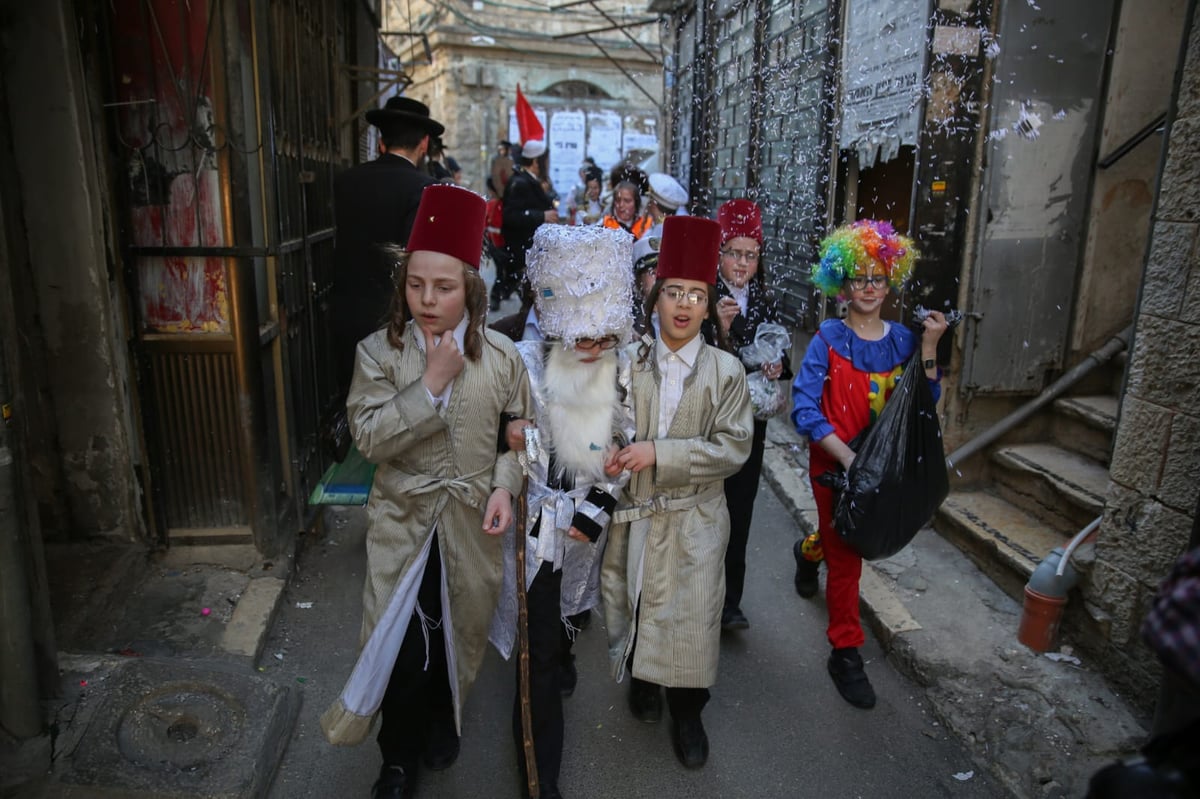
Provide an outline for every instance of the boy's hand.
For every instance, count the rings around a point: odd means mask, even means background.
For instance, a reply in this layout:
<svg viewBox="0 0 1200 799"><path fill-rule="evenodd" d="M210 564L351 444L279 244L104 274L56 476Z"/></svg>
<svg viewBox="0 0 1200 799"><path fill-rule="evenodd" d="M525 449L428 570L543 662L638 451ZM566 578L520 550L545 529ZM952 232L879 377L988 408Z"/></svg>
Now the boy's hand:
<svg viewBox="0 0 1200 799"><path fill-rule="evenodd" d="M572 525L569 529L567 534L571 539L582 542L590 542L590 539L583 533Z"/></svg>
<svg viewBox="0 0 1200 799"><path fill-rule="evenodd" d="M526 447L524 435L524 429L533 425L529 420L517 418L510 421L505 428L505 439L509 449L515 452L524 452Z"/></svg>
<svg viewBox="0 0 1200 799"><path fill-rule="evenodd" d="M483 531L490 535L498 535L504 532L512 523L513 519L511 494L505 488L495 488L491 494L485 507Z"/></svg>
<svg viewBox="0 0 1200 799"><path fill-rule="evenodd" d="M722 297L717 304L717 311L719 322L723 331L727 334L729 333L733 319L740 313L740 308L736 300L731 297Z"/></svg>
<svg viewBox="0 0 1200 799"><path fill-rule="evenodd" d="M656 451L652 441L636 442L625 447L616 454L616 462L623 468L635 473L652 466L656 463Z"/></svg>
<svg viewBox="0 0 1200 799"><path fill-rule="evenodd" d="M623 470L623 468L617 459L620 452L615 446L611 446L607 452L603 467L605 475L611 478L619 476Z"/></svg>
<svg viewBox="0 0 1200 799"><path fill-rule="evenodd" d="M426 366L423 381L426 388L436 397L442 394L446 388L463 370L465 362L451 331L444 332L436 343L433 336L428 330L421 328L425 340Z"/></svg>

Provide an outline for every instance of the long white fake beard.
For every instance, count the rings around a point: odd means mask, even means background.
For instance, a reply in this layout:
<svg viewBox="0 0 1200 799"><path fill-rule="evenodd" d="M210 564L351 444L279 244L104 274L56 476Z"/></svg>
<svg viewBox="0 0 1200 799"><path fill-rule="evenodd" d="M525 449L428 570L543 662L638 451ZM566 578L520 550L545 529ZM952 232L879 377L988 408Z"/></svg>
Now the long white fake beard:
<svg viewBox="0 0 1200 799"><path fill-rule="evenodd" d="M605 351L597 361L586 364L575 351L554 345L547 358L543 388L544 406L552 456L557 467L558 476L595 482L604 478L603 466L606 451L612 441L614 411L617 401L616 373L617 357L614 350Z"/></svg>

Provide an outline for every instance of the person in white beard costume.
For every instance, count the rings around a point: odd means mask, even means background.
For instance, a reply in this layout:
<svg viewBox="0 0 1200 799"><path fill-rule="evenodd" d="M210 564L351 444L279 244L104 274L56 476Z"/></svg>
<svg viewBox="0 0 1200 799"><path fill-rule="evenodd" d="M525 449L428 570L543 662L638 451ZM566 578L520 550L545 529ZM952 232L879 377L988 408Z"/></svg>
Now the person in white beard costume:
<svg viewBox="0 0 1200 799"><path fill-rule="evenodd" d="M511 419L503 430L503 446L520 451L525 449L524 428L532 424L538 428L542 452L530 466L527 494L528 509L526 567L533 736L541 798L561 797L558 784L563 749L562 664L575 631L566 619L598 606L599 574L609 521L629 472L605 474L607 456L631 440L634 422L628 399L630 360L623 348L632 332L632 237L626 232L601 228L546 225L537 229L528 257L526 274L535 299L536 317L545 341L523 340L516 344L529 372L536 419ZM517 606L514 557L508 557L500 607L494 620L492 640L503 656L510 657L516 636ZM518 703L514 700L513 728L523 792L526 784Z"/></svg>

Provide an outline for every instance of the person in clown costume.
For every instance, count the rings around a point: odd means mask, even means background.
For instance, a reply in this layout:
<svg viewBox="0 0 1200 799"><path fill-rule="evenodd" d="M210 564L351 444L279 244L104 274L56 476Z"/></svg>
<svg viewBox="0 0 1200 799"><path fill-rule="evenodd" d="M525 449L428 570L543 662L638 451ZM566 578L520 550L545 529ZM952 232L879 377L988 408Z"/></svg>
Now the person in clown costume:
<svg viewBox="0 0 1200 799"><path fill-rule="evenodd" d="M943 314L933 310L924 321L920 339L903 326L881 319L881 310L889 288L899 290L910 275L917 255L913 242L882 221L861 220L839 228L821 242L819 263L812 267L813 283L827 296L841 295L849 302L846 318L825 320L810 343L794 381L792 419L798 432L810 440L810 478L819 516L818 541L796 541L793 552L797 563L796 585L801 594L815 595L817 567L822 551L827 568L826 599L829 616L827 637L833 649L826 667L842 697L853 706L869 710L876 702L875 692L865 672L859 649L865 639L859 615L859 585L863 559L839 538L833 527L834 493L817 479L828 470L849 468L856 455L848 444L877 418L914 351L920 346L922 365L936 400L940 394L940 373L936 364L937 343L948 326Z"/></svg>

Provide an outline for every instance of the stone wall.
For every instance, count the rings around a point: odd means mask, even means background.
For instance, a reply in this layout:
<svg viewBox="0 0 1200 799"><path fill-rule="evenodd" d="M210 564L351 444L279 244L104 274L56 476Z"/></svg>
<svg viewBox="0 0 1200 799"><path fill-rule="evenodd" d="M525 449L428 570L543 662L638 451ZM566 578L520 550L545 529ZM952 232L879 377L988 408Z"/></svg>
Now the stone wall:
<svg viewBox="0 0 1200 799"><path fill-rule="evenodd" d="M1200 493L1200 338L1200 27L1192 21L1151 231L1151 240L1135 321L1135 332L1110 469L1111 481L1093 565L1083 588L1089 624L1095 624L1104 643L1098 654L1107 673L1144 705L1152 704L1158 676L1157 660L1140 641L1139 629L1157 587L1177 557L1187 548Z"/></svg>

